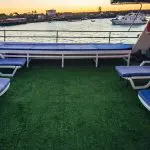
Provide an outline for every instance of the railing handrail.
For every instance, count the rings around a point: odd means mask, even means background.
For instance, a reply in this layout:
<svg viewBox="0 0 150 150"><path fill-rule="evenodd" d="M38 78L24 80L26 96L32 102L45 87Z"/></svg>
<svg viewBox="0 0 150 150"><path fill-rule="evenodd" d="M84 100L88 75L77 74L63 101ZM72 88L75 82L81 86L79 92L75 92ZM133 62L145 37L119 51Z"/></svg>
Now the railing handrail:
<svg viewBox="0 0 150 150"><path fill-rule="evenodd" d="M114 40L114 38L118 39L119 38L121 39L126 38L124 39L129 38L137 38L137 36L133 36L133 35L129 37L130 36L121 36L119 35L117 36L112 33L140 33L143 31L122 31L124 30L119 31L115 30L111 31L110 30L104 31L96 30L98 31L94 30L93 31L91 30L83 30L85 31L77 30L8 30L4 29L2 30L1 28L0 32L3 32L3 36L0 35L0 37L4 39L4 41L5 43L7 38L13 38L11 37L16 38L14 37L23 38L54 38L56 39L56 43L57 43L59 39L65 39L63 38L68 39L68 38L72 39L74 38L85 39L90 38L94 39L92 38L98 39L103 38L106 39L107 37L110 44L112 37ZM20 35L22 36L18 35L7 35L8 32L45 32L49 33L52 32L56 34L54 35L49 36L45 35ZM77 35L73 36L63 36L58 33L71 33L69 32L74 33L106 33L109 35L107 36L103 36L105 35L99 36L75 36Z"/></svg>
<svg viewBox="0 0 150 150"><path fill-rule="evenodd" d="M34 32L109 32L107 33L111 32L115 33L113 32L126 32L124 33L129 32L143 32L141 31L136 31L138 30L134 31L130 31L118 30L111 30L113 31L109 30L102 30L104 31L96 30L81 30L83 31L79 30L8 30L2 29L4 30L0 30L0 32L2 32L6 31L6 32L10 31L15 32L16 31L27 32L25 31Z"/></svg>
<svg viewBox="0 0 150 150"><path fill-rule="evenodd" d="M60 36L57 38L107 38L110 36L101 36L97 37L93 36L95 37L87 36ZM10 38L15 37L28 37L33 38L31 37L42 38L55 38L58 36L6 36L6 37ZM122 37L116 36L118 37L113 36L115 37L111 36L111 38L138 38L135 36L131 36L133 37L129 36L131 37ZM0 36L0 37L4 37L4 36Z"/></svg>

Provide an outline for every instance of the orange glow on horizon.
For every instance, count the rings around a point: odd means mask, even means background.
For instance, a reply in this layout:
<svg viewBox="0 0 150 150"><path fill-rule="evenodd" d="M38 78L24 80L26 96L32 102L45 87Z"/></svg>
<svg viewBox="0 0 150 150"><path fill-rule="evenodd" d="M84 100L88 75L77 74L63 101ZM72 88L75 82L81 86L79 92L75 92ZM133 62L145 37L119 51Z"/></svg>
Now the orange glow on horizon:
<svg viewBox="0 0 150 150"><path fill-rule="evenodd" d="M0 13L7 13L7 14L15 12L22 13L26 13L31 12L34 10L35 10L39 13L45 13L46 10L52 9L56 9L57 12L94 12L98 11L99 6L103 7L102 8L102 11L111 11L130 10L136 10L141 7L138 4L134 5L110 5L110 0L31 0L2 0L2 1L0 0L0 7L1 5ZM150 4L144 4L143 7L143 9L150 9Z"/></svg>

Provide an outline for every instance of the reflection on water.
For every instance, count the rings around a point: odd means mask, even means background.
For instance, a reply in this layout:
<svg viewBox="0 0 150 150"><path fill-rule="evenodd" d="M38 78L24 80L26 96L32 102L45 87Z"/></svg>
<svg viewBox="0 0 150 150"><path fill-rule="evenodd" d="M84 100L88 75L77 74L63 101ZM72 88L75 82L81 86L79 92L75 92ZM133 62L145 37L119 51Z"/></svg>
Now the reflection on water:
<svg viewBox="0 0 150 150"><path fill-rule="evenodd" d="M50 30L67 30L86 31L127 31L129 27L129 26L119 26L112 25L110 19L96 19L95 23L90 21L92 20L87 20L75 22L69 22L65 21L53 22L50 23L46 22L36 23L32 23L14 26L4 27L0 27L0 30ZM58 42L64 42L68 43L73 42L88 43L92 42L105 43L109 41L108 36L109 36L109 32L108 33L92 32L68 32L70 33L63 32L59 32L58 35L65 38L63 38L58 39ZM23 31L25 32L15 31L7 31L6 34L7 38L6 41L13 41L18 42L16 41L29 42L56 42L56 38L57 34L56 32L31 32ZM131 38L115 38L111 39L112 43L116 42L135 43L137 39ZM118 37L116 36L123 37L127 36L130 37L135 37L139 34L138 32L134 33L120 33L116 32L111 34L112 37ZM132 31L141 31L144 29L144 25L140 25L138 26L133 26L131 30ZM35 36L37 37L8 37L11 36L15 36ZM104 37L102 38L77 38L79 37ZM1 31L0 32L0 36L2 36L5 34ZM0 41L2 41L5 39L2 37L0 37ZM66 38L66 37L73 37L78 37L76 38ZM42 36L40 37L37 36ZM49 36L47 37L44 36Z"/></svg>

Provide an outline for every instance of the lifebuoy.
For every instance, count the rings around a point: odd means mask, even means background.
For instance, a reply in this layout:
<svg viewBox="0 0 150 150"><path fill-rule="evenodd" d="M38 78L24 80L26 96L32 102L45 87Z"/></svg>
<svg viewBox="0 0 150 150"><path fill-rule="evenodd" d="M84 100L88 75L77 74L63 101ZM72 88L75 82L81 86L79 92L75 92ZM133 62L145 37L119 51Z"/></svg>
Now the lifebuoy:
<svg viewBox="0 0 150 150"><path fill-rule="evenodd" d="M147 32L150 32L150 20L147 24L147 28L146 26Z"/></svg>

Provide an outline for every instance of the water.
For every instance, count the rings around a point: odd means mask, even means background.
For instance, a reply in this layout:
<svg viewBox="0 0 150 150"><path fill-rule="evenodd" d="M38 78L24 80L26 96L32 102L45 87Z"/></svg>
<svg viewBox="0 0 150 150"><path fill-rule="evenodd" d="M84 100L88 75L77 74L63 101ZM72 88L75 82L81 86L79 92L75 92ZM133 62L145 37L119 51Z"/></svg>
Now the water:
<svg viewBox="0 0 150 150"><path fill-rule="evenodd" d="M4 30L2 29L9 30L69 30L88 31L128 31L129 27L130 26L118 26L112 25L110 19L95 19L95 22L91 22L91 20L86 20L74 22L61 21L57 21L49 23L48 22L32 23L14 26L2 27L0 27L0 30ZM56 32L26 32L28 31L24 32L16 31L18 32L7 31L5 36L14 36L12 35L21 36L53 36L53 38L37 37L32 38L30 37L8 37L5 41L14 41L19 42L17 41L28 42L56 42ZM82 43L87 42L93 42L104 43L109 41L108 39L109 33L101 33L95 32L90 33L80 32L82 33L76 32L72 32L68 33L59 33L59 36L71 36L75 37L80 36L84 37L87 36L106 37L104 38L98 38L100 39L94 38L67 38L61 38L57 41L59 42L71 42L75 43L78 42ZM116 39L111 39L111 43L117 42L134 43L135 43L137 39L133 39L129 38L128 39L124 38L114 38ZM141 32L137 33L119 33L115 32L117 33L112 33L112 36L115 37L119 36L120 37L128 36L129 37L137 37L137 35ZM133 26L131 30L132 31L141 31L144 29L145 25L140 25L138 26ZM0 36L4 36L3 35L3 32L0 32ZM0 40L1 42L5 39L1 37Z"/></svg>

